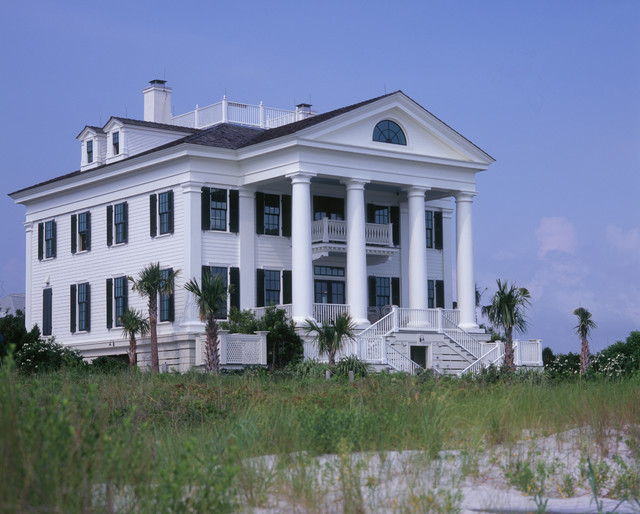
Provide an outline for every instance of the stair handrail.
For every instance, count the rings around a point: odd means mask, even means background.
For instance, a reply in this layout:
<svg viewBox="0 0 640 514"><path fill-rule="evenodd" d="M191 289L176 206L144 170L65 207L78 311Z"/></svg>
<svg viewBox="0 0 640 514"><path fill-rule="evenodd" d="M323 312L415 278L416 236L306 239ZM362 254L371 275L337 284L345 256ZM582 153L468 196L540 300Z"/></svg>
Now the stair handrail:
<svg viewBox="0 0 640 514"><path fill-rule="evenodd" d="M475 373L481 370L489 359L489 364L492 364L501 358L499 357L491 362L489 355L493 352L500 352L500 344L496 344L496 345L486 352L479 358L464 369L458 373L460 377L466 373Z"/></svg>
<svg viewBox="0 0 640 514"><path fill-rule="evenodd" d="M442 312L443 328L443 332L451 339L467 351L477 360L482 354L482 343L474 338L471 334L462 329L449 318L448 315ZM443 325L449 325L448 329ZM459 337L455 337L456 334Z"/></svg>
<svg viewBox="0 0 640 514"><path fill-rule="evenodd" d="M390 345L386 344L385 340L385 347L387 352L391 352L394 357L400 359L401 363L402 362L409 367L408 372L412 375L416 374L417 369L426 369L421 366L400 352ZM402 371L407 372L407 369L401 369L393 363L393 359L389 359L387 354L387 363L397 371Z"/></svg>

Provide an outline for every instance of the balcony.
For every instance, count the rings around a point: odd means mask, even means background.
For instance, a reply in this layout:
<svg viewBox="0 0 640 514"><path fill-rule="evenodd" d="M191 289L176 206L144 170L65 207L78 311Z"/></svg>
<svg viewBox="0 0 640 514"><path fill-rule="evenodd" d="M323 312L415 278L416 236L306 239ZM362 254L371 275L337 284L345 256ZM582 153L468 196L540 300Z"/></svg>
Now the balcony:
<svg viewBox="0 0 640 514"><path fill-rule="evenodd" d="M311 231L313 255L314 260L332 253L345 253L347 240L347 221L324 218L323 219L312 222ZM398 249L394 247L393 238L393 224L387 224L365 223L365 236L367 255L379 255L388 258L397 253Z"/></svg>

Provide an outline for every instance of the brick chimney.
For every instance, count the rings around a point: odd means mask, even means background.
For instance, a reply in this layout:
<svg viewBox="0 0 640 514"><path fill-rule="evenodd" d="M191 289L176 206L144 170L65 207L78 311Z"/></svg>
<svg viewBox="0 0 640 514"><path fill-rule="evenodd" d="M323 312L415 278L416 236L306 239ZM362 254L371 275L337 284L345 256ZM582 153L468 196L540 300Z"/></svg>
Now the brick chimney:
<svg viewBox="0 0 640 514"><path fill-rule="evenodd" d="M149 86L143 90L144 100L144 121L148 121L167 124L171 123L171 88L166 86L166 80L155 79L151 81Z"/></svg>

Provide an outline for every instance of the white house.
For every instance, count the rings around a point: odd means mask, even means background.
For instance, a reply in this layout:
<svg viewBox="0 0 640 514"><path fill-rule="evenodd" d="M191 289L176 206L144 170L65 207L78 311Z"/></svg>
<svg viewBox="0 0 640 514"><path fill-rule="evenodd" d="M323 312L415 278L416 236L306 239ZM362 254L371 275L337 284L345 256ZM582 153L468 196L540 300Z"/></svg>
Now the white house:
<svg viewBox="0 0 640 514"><path fill-rule="evenodd" d="M124 352L126 345L117 317L129 305L144 310L146 301L131 291L127 278L154 261L166 269L180 270L174 295L160 298L159 332L160 360L182 371L201 363L203 329L192 299L181 285L207 267L234 285L229 306L257 309L270 304L284 305L297 324L308 318L322 320L347 310L358 324L359 336L347 350L371 362L409 371L418 365L455 373L500 357L499 347L486 344L487 335L476 325L472 222L477 173L486 170L494 159L400 91L321 114L302 103L293 112L226 101L177 116L171 115L171 89L156 79L144 91L144 121L113 117L102 127L86 126L78 136L82 153L80 170L10 193L15 202L26 206L26 326L38 323L44 335L55 335L57 341L77 348L87 357ZM222 363L264 362L263 348L253 338L224 339ZM539 345L531 344L518 357L523 364L539 360ZM452 280L454 214L456 285ZM313 357L313 346L306 344L305 355ZM148 358L143 340L141 360Z"/></svg>

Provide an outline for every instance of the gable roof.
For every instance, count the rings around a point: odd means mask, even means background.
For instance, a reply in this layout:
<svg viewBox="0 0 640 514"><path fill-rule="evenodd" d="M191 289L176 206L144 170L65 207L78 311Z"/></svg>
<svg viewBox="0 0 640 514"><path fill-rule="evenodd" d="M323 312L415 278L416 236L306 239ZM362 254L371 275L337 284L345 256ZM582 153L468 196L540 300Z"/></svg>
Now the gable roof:
<svg viewBox="0 0 640 514"><path fill-rule="evenodd" d="M223 123L215 125L207 129L199 129L119 117L111 117L105 126L112 120L117 120L126 125L130 125L184 132L189 133L184 137L176 140L120 160L118 164L132 159L186 143L225 149L235 150L272 140L292 134L391 96L399 94L408 99L435 119L457 134L470 144L492 159L488 154L405 94L399 90L393 92L301 120L270 129L264 129L242 125ZM88 173L116 163L109 163L83 171L79 170L9 193L9 196L75 176Z"/></svg>

